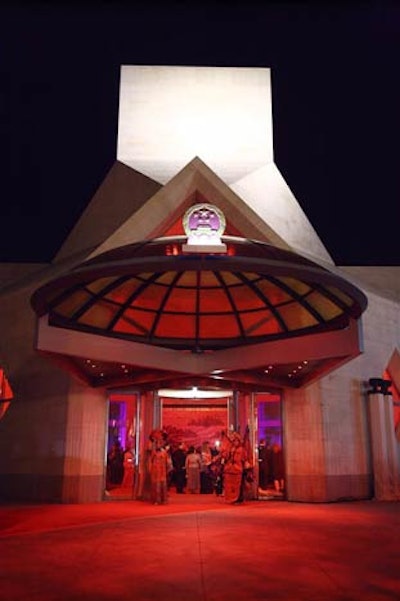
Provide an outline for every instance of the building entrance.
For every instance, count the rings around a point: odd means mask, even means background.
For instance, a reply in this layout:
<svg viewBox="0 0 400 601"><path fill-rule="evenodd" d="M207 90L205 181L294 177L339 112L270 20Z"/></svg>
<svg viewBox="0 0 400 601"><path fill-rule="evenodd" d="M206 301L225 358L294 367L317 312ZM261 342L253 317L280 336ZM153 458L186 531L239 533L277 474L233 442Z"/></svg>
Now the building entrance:
<svg viewBox="0 0 400 601"><path fill-rule="evenodd" d="M105 498L112 499L130 499L134 498L137 467L138 451L137 413L138 409L138 397L137 393L117 394L110 394L109 401L107 427L106 467L105 474Z"/></svg>
<svg viewBox="0 0 400 601"><path fill-rule="evenodd" d="M284 454L284 438L282 418L282 403L280 394L256 393L255 398L255 404L257 431L256 433L258 474L257 481L258 486L257 490L258 498L284 498L286 485Z"/></svg>
<svg viewBox="0 0 400 601"><path fill-rule="evenodd" d="M182 490L182 483L175 464L175 453L179 448L185 455L194 448L201 459L201 466L199 494L210 494L223 496L223 472L222 451L225 439L235 432L239 432L245 441L248 456L247 475L248 497L262 499L280 499L285 497L284 436L283 431L281 394L263 392L246 395L227 390L215 391L199 390L195 388L188 390L160 390L144 397L138 392L111 393L109 398L105 480L105 500L117 500L141 498L146 497L146 456L149 450L149 437L155 428L163 431L170 460L169 464L168 485L171 495ZM183 479L183 491L186 492L186 480Z"/></svg>

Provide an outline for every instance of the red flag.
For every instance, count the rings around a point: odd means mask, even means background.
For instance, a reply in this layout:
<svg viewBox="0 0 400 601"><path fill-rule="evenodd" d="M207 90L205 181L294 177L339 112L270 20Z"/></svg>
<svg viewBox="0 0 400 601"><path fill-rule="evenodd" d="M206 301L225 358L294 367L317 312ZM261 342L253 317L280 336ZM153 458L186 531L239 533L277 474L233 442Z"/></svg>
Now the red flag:
<svg viewBox="0 0 400 601"><path fill-rule="evenodd" d="M13 398L13 393L10 385L5 375L4 370L0 368L0 402L2 402L10 400Z"/></svg>
<svg viewBox="0 0 400 601"><path fill-rule="evenodd" d="M243 447L245 448L247 457L247 461L249 465L248 467L253 467L253 452L251 443L250 438L250 430L248 425L247 424L243 439Z"/></svg>
<svg viewBox="0 0 400 601"><path fill-rule="evenodd" d="M13 393L10 385L5 375L4 370L0 368L0 420L4 416L10 404L10 402L13 397Z"/></svg>

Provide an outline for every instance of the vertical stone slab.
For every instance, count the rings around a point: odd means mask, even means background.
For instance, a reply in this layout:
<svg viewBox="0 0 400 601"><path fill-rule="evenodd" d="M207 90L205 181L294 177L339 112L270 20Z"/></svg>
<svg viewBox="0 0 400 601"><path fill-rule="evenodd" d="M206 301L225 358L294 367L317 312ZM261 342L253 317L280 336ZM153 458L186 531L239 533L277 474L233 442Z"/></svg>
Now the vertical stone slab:
<svg viewBox="0 0 400 601"><path fill-rule="evenodd" d="M97 502L103 500L105 481L105 459L107 406L105 390L85 387L77 382L72 382L68 400L68 408L65 459L64 467L63 502L70 503L84 503Z"/></svg>
<svg viewBox="0 0 400 601"><path fill-rule="evenodd" d="M377 500L396 500L400 499L400 479L397 443L395 435L393 413L391 395L373 391L368 396L372 459L374 480L374 495Z"/></svg>
<svg viewBox="0 0 400 601"><path fill-rule="evenodd" d="M139 499L150 500L150 484L148 480L149 437L150 432L155 428L160 427L159 401L158 397L152 392L147 392L139 394L138 405L138 411L139 419L138 423L139 451L139 462L137 466L137 474L135 490L135 497Z"/></svg>
<svg viewBox="0 0 400 601"><path fill-rule="evenodd" d="M286 460L286 492L288 500L306 502L322 502L327 501L325 462L325 444L323 426L323 419L320 390L316 383L305 389L285 390L282 406L283 412L285 456Z"/></svg>
<svg viewBox="0 0 400 601"><path fill-rule="evenodd" d="M266 68L177 66L147 66L125 65L121 67L117 160L157 181L164 184L196 156L200 158L227 183L234 182L273 160L272 117L270 70Z"/></svg>

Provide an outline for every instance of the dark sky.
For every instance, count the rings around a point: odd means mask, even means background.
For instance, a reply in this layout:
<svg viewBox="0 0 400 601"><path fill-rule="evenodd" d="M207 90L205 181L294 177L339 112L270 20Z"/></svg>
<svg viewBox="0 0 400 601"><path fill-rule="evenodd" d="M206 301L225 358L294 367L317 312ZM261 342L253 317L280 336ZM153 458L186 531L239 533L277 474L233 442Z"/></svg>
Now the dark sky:
<svg viewBox="0 0 400 601"><path fill-rule="evenodd" d="M206 2L200 3L157 3L21 3L0 5L0 88L1 208L0 261L50 261L116 159L119 75L120 64L268 67L272 68L275 162L337 265L400 265L400 5L382 2L296 3Z"/></svg>

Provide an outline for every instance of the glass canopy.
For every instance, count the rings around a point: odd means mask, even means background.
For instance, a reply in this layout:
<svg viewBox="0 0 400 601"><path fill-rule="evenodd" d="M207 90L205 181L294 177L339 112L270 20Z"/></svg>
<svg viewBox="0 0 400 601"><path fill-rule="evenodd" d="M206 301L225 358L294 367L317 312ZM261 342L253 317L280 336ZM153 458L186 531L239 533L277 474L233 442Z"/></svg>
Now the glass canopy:
<svg viewBox="0 0 400 601"><path fill-rule="evenodd" d="M32 297L32 305L38 315L48 314L51 325L136 341L169 348L200 352L250 344L346 327L350 318L358 318L366 307L367 301L363 293L346 280L297 254L263 243L230 236L221 238L228 248L226 254L184 253L185 235L146 241L114 249L82 264L38 289Z"/></svg>

